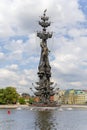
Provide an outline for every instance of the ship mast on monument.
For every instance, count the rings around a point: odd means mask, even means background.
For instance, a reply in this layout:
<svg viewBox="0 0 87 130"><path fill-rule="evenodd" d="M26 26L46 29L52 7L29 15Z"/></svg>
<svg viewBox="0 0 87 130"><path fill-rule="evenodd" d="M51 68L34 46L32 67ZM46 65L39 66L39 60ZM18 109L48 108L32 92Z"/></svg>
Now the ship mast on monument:
<svg viewBox="0 0 87 130"><path fill-rule="evenodd" d="M41 16L41 21L40 19L39 24L42 27L42 31L37 32L37 38L38 36L41 40L40 46L41 48L41 52L39 64L38 69L38 74L37 72L39 79L39 81L35 83L38 85L34 88L38 91L34 92L35 95L39 97L41 103L46 104L50 104L51 102L50 97L54 95L55 93L53 89L55 89L52 86L54 83L50 81L51 75L51 67L50 65L48 55L49 57L49 52L50 52L48 48L47 43L48 38L52 38L52 32L50 33L51 32L47 32L47 27L51 25L51 22L49 22L49 18L50 17L46 16L46 11L48 10L45 10L43 14L43 16Z"/></svg>

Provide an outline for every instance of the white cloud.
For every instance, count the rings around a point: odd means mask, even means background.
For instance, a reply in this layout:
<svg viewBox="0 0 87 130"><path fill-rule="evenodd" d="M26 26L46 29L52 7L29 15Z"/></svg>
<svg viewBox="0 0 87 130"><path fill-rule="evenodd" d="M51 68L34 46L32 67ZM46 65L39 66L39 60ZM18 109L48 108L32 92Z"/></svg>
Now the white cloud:
<svg viewBox="0 0 87 130"><path fill-rule="evenodd" d="M18 78L17 74L13 71L6 69L0 69L0 80L5 79L10 79L10 78L14 79ZM7 80L7 82L8 82L8 81Z"/></svg>
<svg viewBox="0 0 87 130"><path fill-rule="evenodd" d="M34 32L37 28L37 22L35 21L39 20L38 16L42 14L44 9L46 9L47 7L50 16L52 16L52 18L55 23L55 25L59 26L68 24L75 24L75 22L79 21L83 21L85 19L84 15L79 8L78 0L68 1L68 3L67 4L67 0L48 0L49 1L43 0L42 1L38 0L35 1L29 0L24 1L20 0L12 0L14 1L8 0L8 4L6 0L1 0L0 3L0 36L6 36L13 35L18 33L21 34ZM34 11L32 10L34 7ZM55 29L54 32L56 29L55 27Z"/></svg>
<svg viewBox="0 0 87 130"><path fill-rule="evenodd" d="M12 65L7 68L5 69L0 69L0 87L13 86L17 88L17 91L22 92L28 92L29 94L30 90L28 89L33 85L31 84L35 82L35 77L37 80L36 75L36 70L32 69L34 70L25 70L20 72L19 70L17 71L14 69L18 66L16 65ZM34 76L33 74L34 72Z"/></svg>
<svg viewBox="0 0 87 130"><path fill-rule="evenodd" d="M19 82L19 84L25 86L23 85L28 85L28 83L25 79L21 79Z"/></svg>
<svg viewBox="0 0 87 130"><path fill-rule="evenodd" d="M69 84L76 86L74 87L78 87L82 86L82 83L80 82L72 82Z"/></svg>
<svg viewBox="0 0 87 130"><path fill-rule="evenodd" d="M6 66L7 69L14 70L18 70L18 65L16 64L11 64L10 66Z"/></svg>
<svg viewBox="0 0 87 130"><path fill-rule="evenodd" d="M0 60L4 58L4 53L0 52Z"/></svg>
<svg viewBox="0 0 87 130"><path fill-rule="evenodd" d="M80 6L78 2L78 0L69 0L67 3L67 0L35 0L37 1L27 0L24 1L20 0L1 0L0 3L0 38L4 39L7 37L6 41L2 40L0 43L0 59L1 63L0 76L0 87L5 86L12 85L16 86L19 90L20 91L27 91L27 88L31 86L32 82L38 81L37 70L40 53L40 41L37 37L36 39L35 31L40 30L42 29L38 26L39 15L40 17L45 9L47 8L47 14L51 17L50 19L53 23L50 30L50 28L48 28L49 31L52 30L56 33L54 33L54 38L49 40L49 46L51 50L50 56L52 69L52 78L55 82L59 82L60 83L60 87L62 86L65 88L72 86L76 86L80 87L82 86L86 88L87 84L86 80L87 74L87 42L86 44L87 39L86 32L87 34L87 29L84 27L79 28L78 26L79 22L85 22L86 20L85 15L79 7ZM23 38L16 39L17 36L26 36L28 40L24 40ZM12 36L15 36L11 39L8 38Z"/></svg>
<svg viewBox="0 0 87 130"><path fill-rule="evenodd" d="M79 38L81 36L85 36L87 33L87 29L80 28L82 29L76 28L72 28L72 29L68 31L68 35L74 38Z"/></svg>

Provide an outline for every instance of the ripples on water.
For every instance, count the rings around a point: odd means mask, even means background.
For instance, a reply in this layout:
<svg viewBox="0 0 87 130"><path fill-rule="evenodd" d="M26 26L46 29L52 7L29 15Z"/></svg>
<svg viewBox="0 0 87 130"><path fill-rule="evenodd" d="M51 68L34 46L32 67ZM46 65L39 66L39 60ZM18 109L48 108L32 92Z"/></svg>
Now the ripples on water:
<svg viewBox="0 0 87 130"><path fill-rule="evenodd" d="M36 130L39 130L37 129L42 130L53 130L53 129L57 130L55 127L56 124L55 119L53 116L53 111L37 111L36 116L36 123L35 121Z"/></svg>
<svg viewBox="0 0 87 130"><path fill-rule="evenodd" d="M9 114L7 113L7 109L1 109L0 112L0 130L87 130L87 110L81 110L83 109L79 110L78 109L68 110L67 109L61 110L54 110L44 111L32 110L32 111L28 109L20 109L22 110L13 109L9 110L11 111L11 114Z"/></svg>

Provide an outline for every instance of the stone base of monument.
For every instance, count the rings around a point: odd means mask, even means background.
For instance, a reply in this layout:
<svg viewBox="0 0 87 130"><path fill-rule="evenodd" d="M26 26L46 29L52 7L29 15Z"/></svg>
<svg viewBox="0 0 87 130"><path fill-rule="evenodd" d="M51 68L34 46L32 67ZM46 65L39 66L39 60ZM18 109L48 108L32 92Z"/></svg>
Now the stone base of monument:
<svg viewBox="0 0 87 130"><path fill-rule="evenodd" d="M56 102L43 103L39 102L37 103L33 103L32 106L39 107L60 107L61 105L56 103Z"/></svg>
<svg viewBox="0 0 87 130"><path fill-rule="evenodd" d="M48 103L50 104L46 104L39 102L37 103L33 103L30 107L29 106L30 110L41 111L46 111L55 110L59 109L61 105L57 104L54 102Z"/></svg>

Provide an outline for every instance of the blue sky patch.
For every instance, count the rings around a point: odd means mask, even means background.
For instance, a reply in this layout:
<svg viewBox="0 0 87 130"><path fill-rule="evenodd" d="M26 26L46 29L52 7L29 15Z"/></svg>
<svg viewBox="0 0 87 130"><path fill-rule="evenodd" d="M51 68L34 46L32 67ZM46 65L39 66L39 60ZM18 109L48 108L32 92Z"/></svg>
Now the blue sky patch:
<svg viewBox="0 0 87 130"><path fill-rule="evenodd" d="M79 7L85 15L87 19L87 0L79 0L79 3L80 7Z"/></svg>
<svg viewBox="0 0 87 130"><path fill-rule="evenodd" d="M9 40L13 40L17 41L18 40L23 40L21 41L25 42L30 38L28 36L24 35L17 35L10 37Z"/></svg>

